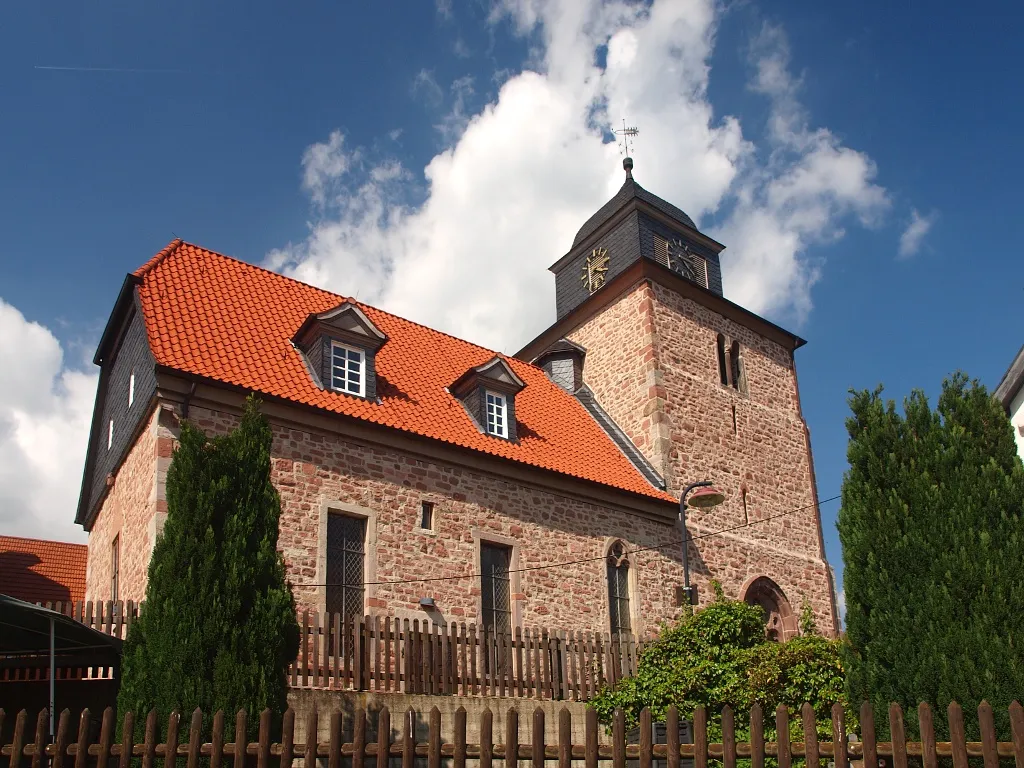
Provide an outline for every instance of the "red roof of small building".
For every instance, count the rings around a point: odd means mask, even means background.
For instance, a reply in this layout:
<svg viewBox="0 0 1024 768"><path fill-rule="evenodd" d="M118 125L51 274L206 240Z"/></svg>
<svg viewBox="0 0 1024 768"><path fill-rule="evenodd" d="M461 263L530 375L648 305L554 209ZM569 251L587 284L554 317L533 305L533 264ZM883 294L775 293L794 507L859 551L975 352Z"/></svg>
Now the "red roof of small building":
<svg viewBox="0 0 1024 768"><path fill-rule="evenodd" d="M5 536L0 536L0 593L31 603L79 601L84 599L85 593L87 550L86 545L55 541Z"/></svg>
<svg viewBox="0 0 1024 768"><path fill-rule="evenodd" d="M572 395L550 381L542 369L514 358L504 358L527 386L516 396L515 413L521 427L517 443L483 434L448 388L469 369L491 360L494 352L361 303L356 303L388 339L376 356L378 403L317 387L291 339L310 314L323 312L345 301L343 297L177 239L134 273L142 280L138 289L151 349L157 364L278 398L340 414L660 500L675 501L672 497L651 485Z"/></svg>

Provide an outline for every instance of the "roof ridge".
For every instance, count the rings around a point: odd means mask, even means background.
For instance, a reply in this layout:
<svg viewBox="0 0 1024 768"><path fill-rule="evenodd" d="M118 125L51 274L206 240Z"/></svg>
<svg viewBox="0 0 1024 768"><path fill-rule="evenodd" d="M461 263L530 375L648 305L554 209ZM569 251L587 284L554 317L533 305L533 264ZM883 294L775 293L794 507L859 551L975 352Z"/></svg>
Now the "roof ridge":
<svg viewBox="0 0 1024 768"><path fill-rule="evenodd" d="M182 239L176 237L166 246L149 260L137 269L133 274L138 277L143 277L154 268L178 249L183 243Z"/></svg>
<svg viewBox="0 0 1024 768"><path fill-rule="evenodd" d="M0 540L8 539L13 540L30 542L37 542L47 544L53 544L65 546L69 546L87 548L88 544L83 543L71 542L56 540L44 539L33 537L12 536L4 534L5 535L0 535Z"/></svg>
<svg viewBox="0 0 1024 768"><path fill-rule="evenodd" d="M533 368L540 368L532 363L502 352L484 346L381 308L352 297L348 297L304 282L298 279L236 257L213 250L201 245L178 238L134 273L141 277L182 246L197 248L205 252L299 285L305 288L311 288L327 295L338 298L339 302L350 301L361 307L385 314L409 324L471 346L488 353L517 361Z"/></svg>

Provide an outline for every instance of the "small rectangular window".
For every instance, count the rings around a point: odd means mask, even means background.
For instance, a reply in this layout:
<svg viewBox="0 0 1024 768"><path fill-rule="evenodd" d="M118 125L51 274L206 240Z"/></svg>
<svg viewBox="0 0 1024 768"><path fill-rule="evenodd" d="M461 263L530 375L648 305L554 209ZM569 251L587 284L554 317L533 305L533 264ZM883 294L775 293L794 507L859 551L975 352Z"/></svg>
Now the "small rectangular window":
<svg viewBox="0 0 1024 768"><path fill-rule="evenodd" d="M332 342L331 353L331 389L361 397L365 396L365 354L363 350L336 342Z"/></svg>
<svg viewBox="0 0 1024 768"><path fill-rule="evenodd" d="M420 528L427 530L433 530L434 522L434 502L430 501L421 501L421 511Z"/></svg>
<svg viewBox="0 0 1024 768"><path fill-rule="evenodd" d="M108 425L108 434L107 447L108 451L112 446L112 443L114 431L114 422L111 418Z"/></svg>
<svg viewBox="0 0 1024 768"><path fill-rule="evenodd" d="M491 391L486 391L486 433L504 438L508 438L507 409L507 402L505 396Z"/></svg>
<svg viewBox="0 0 1024 768"><path fill-rule="evenodd" d="M111 600L115 601L119 599L119 535L114 537L111 547Z"/></svg>
<svg viewBox="0 0 1024 768"><path fill-rule="evenodd" d="M128 404L129 410L132 406L134 401L135 387L135 380L134 371L130 375L129 383L128 400Z"/></svg>

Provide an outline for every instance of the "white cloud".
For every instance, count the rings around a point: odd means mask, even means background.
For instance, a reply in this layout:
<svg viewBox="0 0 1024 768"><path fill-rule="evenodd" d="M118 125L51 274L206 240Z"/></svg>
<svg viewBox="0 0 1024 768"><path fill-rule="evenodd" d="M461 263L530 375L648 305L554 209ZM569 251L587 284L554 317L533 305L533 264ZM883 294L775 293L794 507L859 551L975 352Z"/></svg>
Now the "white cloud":
<svg viewBox="0 0 1024 768"><path fill-rule="evenodd" d="M937 221L937 211L922 216L916 208L911 211L911 219L906 228L900 236L898 253L900 258L908 258L914 255L919 251L924 239Z"/></svg>
<svg viewBox="0 0 1024 768"><path fill-rule="evenodd" d="M0 358L18 364L0 366L0 530L7 534L83 542L85 534L74 522L93 404L98 377L83 369L67 367L59 340L46 328L27 320L17 309L0 299Z"/></svg>
<svg viewBox="0 0 1024 768"><path fill-rule="evenodd" d="M840 621L840 626L845 626L846 606L845 590L841 589L837 596L837 605Z"/></svg>
<svg viewBox="0 0 1024 768"><path fill-rule="evenodd" d="M823 266L809 247L841 238L846 220L875 225L889 204L885 191L874 182L875 166L868 156L847 147L828 129L814 128L799 99L799 80L790 75L787 42L780 28L765 26L752 47L753 91L768 100L771 118L760 146L753 143L734 117L716 115L707 95L719 5L711 0L657 0L651 5L590 0L503 0L492 6L491 24L509 24L533 43L528 69L501 76L497 98L472 114L466 108L467 83L457 84L448 117L438 127L447 146L423 168L424 189L410 168L377 182L371 172L376 165L396 166L392 157L375 164L330 138L303 157L306 177L329 182L329 191L307 184L319 213L306 240L269 254L271 267L496 349L513 351L554 320L553 278L545 269L567 250L577 229L623 183L618 152L607 131L624 117L642 130L635 153L637 181L697 219L717 212L722 222L710 232L729 246L723 257L727 296L758 312L801 320L811 308L811 289ZM428 71L418 74L414 90L429 100L445 92ZM605 67L595 64L606 45Z"/></svg>

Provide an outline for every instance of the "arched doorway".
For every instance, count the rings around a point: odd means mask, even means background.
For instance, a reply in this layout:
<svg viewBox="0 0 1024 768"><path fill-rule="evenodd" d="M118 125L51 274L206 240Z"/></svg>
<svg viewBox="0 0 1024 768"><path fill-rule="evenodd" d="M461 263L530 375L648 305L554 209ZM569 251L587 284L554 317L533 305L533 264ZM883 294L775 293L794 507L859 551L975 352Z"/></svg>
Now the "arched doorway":
<svg viewBox="0 0 1024 768"><path fill-rule="evenodd" d="M761 607L765 615L765 632L768 639L779 642L795 635L797 630L795 616L788 600L776 583L769 578L761 576L750 582L745 591L743 600L749 605Z"/></svg>

